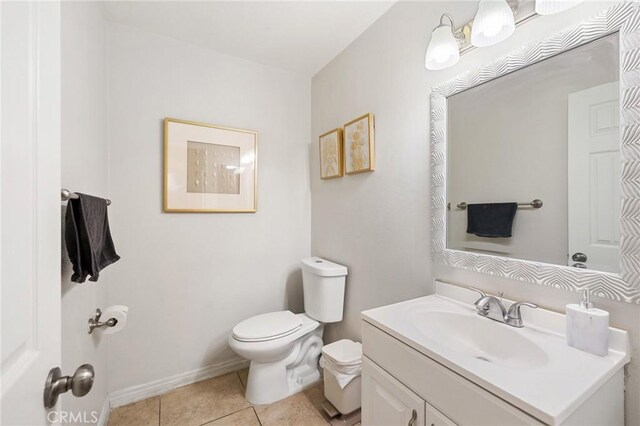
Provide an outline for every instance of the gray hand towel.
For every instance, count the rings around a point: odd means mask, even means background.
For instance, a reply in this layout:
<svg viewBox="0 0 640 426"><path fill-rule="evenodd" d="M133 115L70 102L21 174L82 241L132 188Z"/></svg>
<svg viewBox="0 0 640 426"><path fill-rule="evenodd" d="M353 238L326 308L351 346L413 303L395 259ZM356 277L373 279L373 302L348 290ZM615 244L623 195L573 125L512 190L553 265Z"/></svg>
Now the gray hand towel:
<svg viewBox="0 0 640 426"><path fill-rule="evenodd" d="M89 275L89 281L97 281L101 270L120 259L115 250L110 231L107 212L107 200L84 194L78 193L79 199L69 199L66 211L65 224L65 241L69 257L73 266L73 274L71 278L72 282L83 283Z"/></svg>

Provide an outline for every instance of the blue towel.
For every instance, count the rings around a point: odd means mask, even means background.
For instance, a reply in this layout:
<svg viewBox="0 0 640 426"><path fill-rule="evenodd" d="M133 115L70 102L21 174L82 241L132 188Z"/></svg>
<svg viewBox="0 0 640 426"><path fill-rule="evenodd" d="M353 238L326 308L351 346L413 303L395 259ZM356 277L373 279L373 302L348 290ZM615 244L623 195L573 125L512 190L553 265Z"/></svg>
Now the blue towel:
<svg viewBox="0 0 640 426"><path fill-rule="evenodd" d="M469 204L467 207L467 233L481 237L498 238L508 238L512 236L512 228L513 222L517 209L517 203L513 202L507 203L497 203Z"/></svg>

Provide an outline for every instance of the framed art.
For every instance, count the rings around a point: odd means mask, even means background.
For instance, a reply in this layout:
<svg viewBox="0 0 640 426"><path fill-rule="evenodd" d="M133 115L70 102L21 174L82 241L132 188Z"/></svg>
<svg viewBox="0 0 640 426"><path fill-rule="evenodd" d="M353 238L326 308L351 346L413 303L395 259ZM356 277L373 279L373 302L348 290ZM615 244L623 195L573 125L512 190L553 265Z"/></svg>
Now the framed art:
<svg viewBox="0 0 640 426"><path fill-rule="evenodd" d="M164 212L192 212L251 213L256 212L257 204L257 132L169 118L164 119Z"/></svg>
<svg viewBox="0 0 640 426"><path fill-rule="evenodd" d="M355 119L344 125L344 150L345 174L355 174L374 170L374 119L373 114L369 113Z"/></svg>
<svg viewBox="0 0 640 426"><path fill-rule="evenodd" d="M337 128L321 135L319 139L320 169L320 175L321 179L329 179L341 177L343 176L342 151L342 128Z"/></svg>

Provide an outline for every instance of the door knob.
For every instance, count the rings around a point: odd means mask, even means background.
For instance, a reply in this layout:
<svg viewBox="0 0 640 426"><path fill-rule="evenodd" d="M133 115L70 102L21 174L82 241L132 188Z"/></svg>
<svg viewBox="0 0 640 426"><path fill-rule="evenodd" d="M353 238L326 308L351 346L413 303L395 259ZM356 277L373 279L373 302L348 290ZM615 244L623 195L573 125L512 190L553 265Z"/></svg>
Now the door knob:
<svg viewBox="0 0 640 426"><path fill-rule="evenodd" d="M87 394L91 390L94 380L94 367L90 364L85 364L78 367L73 376L62 376L60 367L56 367L50 370L45 383L44 394L44 406L48 409L54 407L60 394L64 393L71 390L73 395L77 397L81 397Z"/></svg>
<svg viewBox="0 0 640 426"><path fill-rule="evenodd" d="M572 265L572 267L582 269L587 269L587 266L585 264L577 262Z"/></svg>
<svg viewBox="0 0 640 426"><path fill-rule="evenodd" d="M587 260L587 255L583 253L579 252L577 252L572 255L572 260L576 262L586 262Z"/></svg>

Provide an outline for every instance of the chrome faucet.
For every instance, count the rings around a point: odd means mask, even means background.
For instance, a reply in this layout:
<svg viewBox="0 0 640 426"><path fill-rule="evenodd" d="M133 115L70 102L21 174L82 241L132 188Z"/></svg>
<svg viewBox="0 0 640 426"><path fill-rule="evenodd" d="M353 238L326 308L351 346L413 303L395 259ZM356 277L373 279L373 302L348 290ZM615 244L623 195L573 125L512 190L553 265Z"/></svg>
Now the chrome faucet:
<svg viewBox="0 0 640 426"><path fill-rule="evenodd" d="M524 326L521 314L521 307L524 306L532 308L538 308L538 305L527 302L517 302L512 304L507 311L502 301L502 293L500 293L500 298L486 294L477 288L469 287L468 289L475 291L480 294L481 297L474 303L479 315L511 326L520 328ZM498 309L491 309L493 305Z"/></svg>

